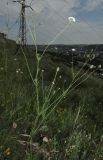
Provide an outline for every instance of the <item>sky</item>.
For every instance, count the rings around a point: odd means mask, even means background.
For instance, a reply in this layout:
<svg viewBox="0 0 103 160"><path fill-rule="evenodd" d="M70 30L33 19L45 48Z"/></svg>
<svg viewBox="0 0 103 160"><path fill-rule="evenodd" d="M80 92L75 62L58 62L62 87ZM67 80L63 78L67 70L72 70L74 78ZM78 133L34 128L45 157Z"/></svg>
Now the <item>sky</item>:
<svg viewBox="0 0 103 160"><path fill-rule="evenodd" d="M27 32L27 40L29 44L51 44L49 43L56 44L102 44L103 42L103 0L25 0L27 5L31 5L33 9L33 12L30 8L26 8L26 12ZM0 32L5 32L8 36L8 37L17 41L18 41L19 25L20 5L21 4L12 2L12 0L0 0ZM69 24L68 17L69 17L75 17L76 21L77 22ZM34 41L34 37L36 37L35 39Z"/></svg>

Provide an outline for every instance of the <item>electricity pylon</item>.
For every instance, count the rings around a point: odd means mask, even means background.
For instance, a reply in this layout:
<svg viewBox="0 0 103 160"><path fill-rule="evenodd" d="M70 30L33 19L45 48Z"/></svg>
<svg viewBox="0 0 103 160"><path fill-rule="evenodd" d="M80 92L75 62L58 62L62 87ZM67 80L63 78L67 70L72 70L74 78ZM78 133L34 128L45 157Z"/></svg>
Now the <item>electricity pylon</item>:
<svg viewBox="0 0 103 160"><path fill-rule="evenodd" d="M32 9L33 10L31 6L25 4L25 0L15 0L12 2L16 2L20 4L21 5L21 9L20 20L19 33L20 42L19 42L22 47L26 46L27 42L26 31L26 20L25 9L28 7Z"/></svg>

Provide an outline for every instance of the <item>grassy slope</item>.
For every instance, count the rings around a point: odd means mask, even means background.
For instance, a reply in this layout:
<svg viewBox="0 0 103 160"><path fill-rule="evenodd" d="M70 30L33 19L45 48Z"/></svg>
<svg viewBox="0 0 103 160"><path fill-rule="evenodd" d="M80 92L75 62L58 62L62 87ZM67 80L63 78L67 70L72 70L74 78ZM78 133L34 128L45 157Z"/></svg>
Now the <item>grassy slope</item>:
<svg viewBox="0 0 103 160"><path fill-rule="evenodd" d="M10 50L8 50L8 45L1 45L0 74L0 127L1 132L0 137L1 135L0 145L5 148L10 147L13 149L13 155L16 160L18 156L21 160L23 155L18 155L19 151L14 150L17 144L11 137L17 136L21 133L25 133L25 132L29 134L32 127L32 124L35 118L35 90L26 65L24 57L22 54L14 55L12 50L9 43ZM77 124L81 129L85 130L86 134L91 134L97 140L99 140L103 132L103 91L102 93L103 87L103 81L97 77L90 76L90 78L79 86L74 89L58 106L55 112L49 118L45 125L48 126L48 136L53 137L58 139L58 146L62 141L62 147L59 148L65 147L62 149L65 150L66 146L63 139L67 139L72 132L72 128L75 118L78 106L83 106L83 111ZM60 62L53 62L51 55L45 55L40 65L40 70L44 70L44 85L47 89L53 79L56 69L59 65L60 69L57 80L56 89L60 87L61 91L63 87L67 87L70 83L72 79L71 68L67 66ZM31 58L27 55L29 65L33 76L35 77L36 65L36 60L35 55ZM84 131L81 136L76 138L79 140L81 148L83 147L87 149L88 147L88 140L86 140ZM9 133L12 122L16 122L18 125L17 130L12 133ZM76 157L75 154L80 155L79 151L75 150L72 156ZM65 159L67 158L61 157L65 155L63 152L57 160ZM8 132L10 135L11 140L7 139L5 142ZM81 140L85 141L86 145L81 144ZM16 72L20 69L19 73ZM69 160L76 159L72 158ZM90 151L85 150L88 152ZM41 78L41 73L40 76ZM45 144L44 147L45 149ZM88 153L87 156L88 158Z"/></svg>

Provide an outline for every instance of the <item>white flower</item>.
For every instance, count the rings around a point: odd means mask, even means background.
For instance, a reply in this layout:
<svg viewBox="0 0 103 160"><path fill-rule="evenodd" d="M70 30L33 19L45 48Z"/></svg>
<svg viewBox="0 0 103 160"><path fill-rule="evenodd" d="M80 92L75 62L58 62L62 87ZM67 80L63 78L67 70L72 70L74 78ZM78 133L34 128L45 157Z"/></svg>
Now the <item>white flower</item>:
<svg viewBox="0 0 103 160"><path fill-rule="evenodd" d="M100 70L102 66L100 65L102 64L98 65L98 67Z"/></svg>
<svg viewBox="0 0 103 160"><path fill-rule="evenodd" d="M17 75L19 72L17 69L16 71Z"/></svg>
<svg viewBox="0 0 103 160"><path fill-rule="evenodd" d="M75 17L68 17L69 22L72 23L72 22L75 23L76 21Z"/></svg>
<svg viewBox="0 0 103 160"><path fill-rule="evenodd" d="M92 58L90 59L95 59L95 54L92 54Z"/></svg>
<svg viewBox="0 0 103 160"><path fill-rule="evenodd" d="M43 140L43 142L48 143L49 141L47 137L44 137Z"/></svg>
<svg viewBox="0 0 103 160"><path fill-rule="evenodd" d="M22 4L24 4L24 1L23 0L19 2Z"/></svg>
<svg viewBox="0 0 103 160"><path fill-rule="evenodd" d="M5 68L1 67L0 69L3 70Z"/></svg>
<svg viewBox="0 0 103 160"><path fill-rule="evenodd" d="M54 94L57 92L54 90L53 93Z"/></svg>
<svg viewBox="0 0 103 160"><path fill-rule="evenodd" d="M12 126L15 130L17 127L17 123L15 122L13 122Z"/></svg>
<svg viewBox="0 0 103 160"><path fill-rule="evenodd" d="M60 68L58 66L57 68L57 72L59 72Z"/></svg>
<svg viewBox="0 0 103 160"><path fill-rule="evenodd" d="M94 65L89 65L91 66L88 68L92 69L96 67Z"/></svg>
<svg viewBox="0 0 103 160"><path fill-rule="evenodd" d="M56 83L53 81L52 84L53 85Z"/></svg>
<svg viewBox="0 0 103 160"><path fill-rule="evenodd" d="M21 71L20 67L18 70L19 71Z"/></svg>
<svg viewBox="0 0 103 160"><path fill-rule="evenodd" d="M86 58L90 58L90 54L85 55L88 57Z"/></svg>
<svg viewBox="0 0 103 160"><path fill-rule="evenodd" d="M44 70L41 71L44 72Z"/></svg>
<svg viewBox="0 0 103 160"><path fill-rule="evenodd" d="M64 80L64 83L66 83L66 80Z"/></svg>

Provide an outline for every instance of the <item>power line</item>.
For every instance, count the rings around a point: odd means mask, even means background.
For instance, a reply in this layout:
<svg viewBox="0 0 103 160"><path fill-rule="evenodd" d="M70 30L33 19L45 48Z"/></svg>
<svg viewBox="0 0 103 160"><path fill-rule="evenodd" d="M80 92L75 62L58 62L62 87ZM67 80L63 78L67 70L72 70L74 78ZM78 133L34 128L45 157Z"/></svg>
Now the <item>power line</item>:
<svg viewBox="0 0 103 160"><path fill-rule="evenodd" d="M16 21L9 27L9 31L13 29L14 26L18 23L19 23L19 16Z"/></svg>
<svg viewBox="0 0 103 160"><path fill-rule="evenodd" d="M79 15L79 16L78 20L83 20L82 22L86 25L93 31L94 31L95 34L98 35L97 33L97 29L93 26L88 23L90 22L87 22L84 17L81 16L83 15ZM59 17L61 22L64 23L65 21L65 20L62 14L60 14L60 12L55 9L51 6L51 7L53 11L53 15L54 13L55 12L58 17ZM81 30L79 29L75 29L79 31L78 32L82 34ZM31 0L30 5L32 4L33 0ZM64 8L66 7L62 8L62 10L66 9ZM101 35L101 34L99 36L103 37ZM60 30L58 29L57 29L58 31ZM51 15L52 17L52 14ZM85 20L85 23L84 21ZM80 21L78 21L78 22L79 22ZM83 36L83 38L84 38L84 37Z"/></svg>

